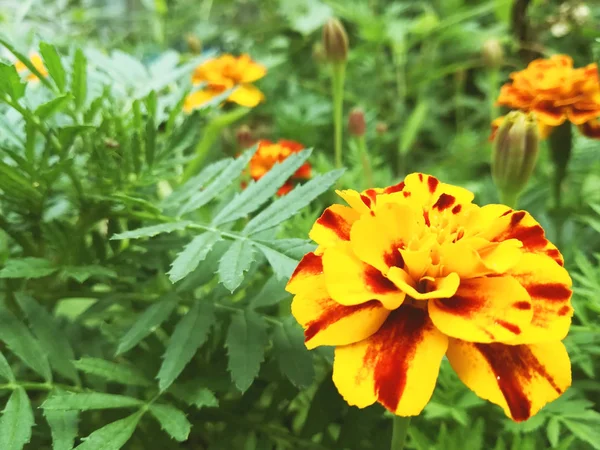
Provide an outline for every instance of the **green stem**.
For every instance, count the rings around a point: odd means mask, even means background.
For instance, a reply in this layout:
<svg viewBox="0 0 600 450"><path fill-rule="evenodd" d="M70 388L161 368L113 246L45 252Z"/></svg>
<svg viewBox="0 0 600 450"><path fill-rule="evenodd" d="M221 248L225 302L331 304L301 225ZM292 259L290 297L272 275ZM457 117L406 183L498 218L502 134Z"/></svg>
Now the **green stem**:
<svg viewBox="0 0 600 450"><path fill-rule="evenodd" d="M366 141L364 136L356 137L357 144L360 154L366 183L368 188L374 187L373 175L372 170L371 164L366 145Z"/></svg>
<svg viewBox="0 0 600 450"><path fill-rule="evenodd" d="M342 167L342 141L343 119L344 79L345 81L345 62L334 63L332 67L332 86L333 108L334 132L335 165L337 169Z"/></svg>
<svg viewBox="0 0 600 450"><path fill-rule="evenodd" d="M251 110L248 108L238 108L227 113L220 115L206 125L202 138L198 143L195 149L195 156L186 167L181 178L181 185L198 173L211 147L217 139L222 131L226 126L230 125L248 113Z"/></svg>
<svg viewBox="0 0 600 450"><path fill-rule="evenodd" d="M406 438L411 417L394 416L393 421L393 425L392 438L391 443L390 450L403 450L404 448Z"/></svg>
<svg viewBox="0 0 600 450"><path fill-rule="evenodd" d="M572 127L569 121L555 128L550 136L548 140L551 160L554 166L554 174L552 182L552 196L554 204L551 216L553 220L556 233L556 245L561 248L563 231L565 220L565 214L562 203L562 193L564 182L567 176L567 170L572 148Z"/></svg>
<svg viewBox="0 0 600 450"><path fill-rule="evenodd" d="M499 196L500 194L500 199L501 203L513 209L517 208L519 193L510 193L502 191L500 191Z"/></svg>
<svg viewBox="0 0 600 450"><path fill-rule="evenodd" d="M490 68L488 71L488 84L489 82L488 91L488 99L490 110L490 122L491 122L498 117L498 108L496 105L496 97L498 90L498 86L499 72L497 68Z"/></svg>

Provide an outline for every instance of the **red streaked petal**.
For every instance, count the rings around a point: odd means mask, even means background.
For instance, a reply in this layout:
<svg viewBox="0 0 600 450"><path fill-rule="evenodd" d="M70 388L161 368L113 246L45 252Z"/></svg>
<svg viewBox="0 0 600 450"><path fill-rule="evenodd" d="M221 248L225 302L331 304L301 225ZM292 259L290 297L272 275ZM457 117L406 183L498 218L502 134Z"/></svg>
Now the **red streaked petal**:
<svg viewBox="0 0 600 450"><path fill-rule="evenodd" d="M315 278L323 274L323 269L322 256L311 252L303 257L290 278L286 287L287 291L293 294L296 294L305 289L310 289Z"/></svg>
<svg viewBox="0 0 600 450"><path fill-rule="evenodd" d="M358 212L346 206L335 204L326 209L313 226L308 236L322 247L329 247L334 245L340 241L348 241L350 238L350 231L354 222L361 216Z"/></svg>

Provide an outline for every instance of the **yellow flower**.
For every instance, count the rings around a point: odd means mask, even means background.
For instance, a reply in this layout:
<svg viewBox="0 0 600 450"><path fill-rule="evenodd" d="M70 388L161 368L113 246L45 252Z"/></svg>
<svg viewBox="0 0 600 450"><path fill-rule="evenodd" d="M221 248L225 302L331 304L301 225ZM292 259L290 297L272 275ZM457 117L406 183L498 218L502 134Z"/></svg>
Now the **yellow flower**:
<svg viewBox="0 0 600 450"><path fill-rule="evenodd" d="M192 76L192 81L194 85L206 83L205 87L188 95L184 105L184 111L188 112L204 104L216 96L229 89L236 88L227 99L242 106L254 107L264 100L264 94L251 83L265 76L266 72L265 67L251 60L249 56L244 54L238 57L226 54L216 58L208 60L196 68Z"/></svg>
<svg viewBox="0 0 600 450"><path fill-rule="evenodd" d="M46 68L40 55L36 53L34 53L30 56L30 60L34 67L45 77L49 74ZM22 73L27 72L27 77L26 77L28 81L39 81L38 77L34 74L29 72L27 68L24 63L20 61L16 61L14 66L18 73Z"/></svg>
<svg viewBox="0 0 600 450"><path fill-rule="evenodd" d="M419 415L433 393L444 354L462 381L479 396L501 406L514 421L526 420L565 391L571 383L570 359L561 340L567 335L571 320L571 282L558 249L545 238L544 231L529 213L494 204L480 207L472 203L473 194L462 188L442 183L432 176L416 173L407 176L403 183L383 189L370 189L360 193L348 189L337 193L351 206L333 205L326 209L311 229L310 236L318 245L317 250L304 256L287 285L287 290L294 294L292 313L304 329L306 346L311 349L321 345L336 346L332 380L346 401L361 408L378 402L398 416Z"/></svg>
<svg viewBox="0 0 600 450"><path fill-rule="evenodd" d="M548 136L554 127L559 126L567 120L578 126L585 135L590 128L589 124L600 116L600 83L596 64L591 64L581 68L573 68L573 60L568 55L555 55L548 59L539 59L532 62L522 71L514 72L510 75L511 81L502 87L496 104L527 112L534 112L538 120L542 138ZM498 127L497 122L500 118L493 122ZM595 137L593 132L590 137Z"/></svg>

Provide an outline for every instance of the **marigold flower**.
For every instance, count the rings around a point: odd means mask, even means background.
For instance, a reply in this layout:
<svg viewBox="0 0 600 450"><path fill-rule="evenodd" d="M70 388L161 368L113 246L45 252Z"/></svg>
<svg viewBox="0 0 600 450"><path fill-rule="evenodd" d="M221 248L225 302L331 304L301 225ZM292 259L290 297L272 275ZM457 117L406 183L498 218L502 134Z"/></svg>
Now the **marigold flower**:
<svg viewBox="0 0 600 450"><path fill-rule="evenodd" d="M501 89L497 104L506 106L526 112L534 112L540 123L541 136L548 135L552 128L560 125L567 121L579 126L584 134L587 129L586 125L600 116L600 83L596 64L590 64L581 68L573 68L573 60L568 55L555 55L548 59L539 59L531 62L525 70L514 72L510 75L512 81L504 85Z"/></svg>
<svg viewBox="0 0 600 450"><path fill-rule="evenodd" d="M252 60L248 55L244 54L238 57L228 54L208 60L196 68L192 76L192 81L195 86L206 82L205 87L188 95L184 105L184 111L188 112L201 106L226 90L237 87L226 100L247 107L254 107L264 100L264 94L251 83L265 76L266 68Z"/></svg>
<svg viewBox="0 0 600 450"><path fill-rule="evenodd" d="M48 71L44 65L41 57L38 53L34 53L30 55L30 60L34 67L45 77L48 75ZM15 68L18 73L28 72L26 79L29 81L39 81L39 78L34 74L29 72L29 70L21 60L17 60L14 65Z"/></svg>
<svg viewBox="0 0 600 450"><path fill-rule="evenodd" d="M319 245L315 251L304 256L286 287L294 296L291 312L305 330L305 342L308 349L323 345L336 346L332 379L347 403L363 408L377 401L398 416L418 415L428 402L434 389L442 359L445 354L461 380L479 396L501 406L509 417L516 421L526 420L565 391L571 383L570 359L561 340L567 335L571 320L571 281L559 250L545 238L544 231L529 213L494 204L480 207L472 203L473 194L462 188L442 183L432 176L414 172L397 185L382 189L369 189L361 193L350 190L336 192L351 206L333 205L326 209L310 231L310 237Z"/></svg>
<svg viewBox="0 0 600 450"><path fill-rule="evenodd" d="M280 163L294 153L298 153L305 148L302 144L289 140L280 140L276 143L266 140L260 140L258 144L258 148L256 152L249 163L250 175L252 179L256 181L263 177L267 172L271 170L276 163ZM293 189L295 180L308 179L311 177L311 165L306 161L278 191L277 195L281 196L286 194Z"/></svg>

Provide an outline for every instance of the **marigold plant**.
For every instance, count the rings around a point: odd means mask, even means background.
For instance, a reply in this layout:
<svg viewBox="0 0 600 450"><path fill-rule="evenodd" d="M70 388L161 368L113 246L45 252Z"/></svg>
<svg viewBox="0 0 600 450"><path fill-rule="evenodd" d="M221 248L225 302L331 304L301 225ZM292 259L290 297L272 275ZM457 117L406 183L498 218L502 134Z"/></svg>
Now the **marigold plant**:
<svg viewBox="0 0 600 450"><path fill-rule="evenodd" d="M45 66L41 57L38 53L34 53L30 55L30 60L34 67L45 77L49 74ZM16 61L14 66L18 73L27 73L26 79L29 81L38 81L39 79L37 75L30 73L28 69L22 61Z"/></svg>
<svg viewBox="0 0 600 450"><path fill-rule="evenodd" d="M564 392L571 383L570 359L561 340L567 335L573 311L571 305L571 280L558 249L546 239L544 231L529 213L494 204L481 207L472 203L473 194L462 188L442 183L432 176L414 172L397 185L382 189L369 189L361 193L347 189L337 193L351 206L333 205L327 208L310 231L310 236L318 245L316 250L304 256L287 285L287 290L295 295L291 312L305 330L305 342L308 349L323 345L336 346L332 380L346 401L361 408L378 402L398 416L418 415L432 396L444 354L461 380L480 397L501 406L509 417L516 421L526 420Z"/></svg>
<svg viewBox="0 0 600 450"><path fill-rule="evenodd" d="M290 140L282 140L275 143L268 140L262 140L258 142L258 149L250 161L249 166L250 177L256 181L261 178L272 169L275 164L283 161L291 155L299 152L305 148L303 144ZM278 190L277 195L281 196L286 194L293 189L295 180L309 179L311 176L311 164L307 162L302 165L286 183Z"/></svg>
<svg viewBox="0 0 600 450"><path fill-rule="evenodd" d="M264 100L264 94L252 84L266 75L266 68L252 60L249 55L244 54L237 57L227 54L215 58L207 60L196 68L192 76L192 84L197 85L205 84L205 86L196 91L189 94L185 101L184 110L188 112L201 106L226 90L236 88L226 100L247 107L254 107Z"/></svg>
<svg viewBox="0 0 600 450"><path fill-rule="evenodd" d="M511 81L502 87L496 104L527 112L534 112L538 119L541 137L547 137L554 128L568 121L579 127L583 134L592 137L600 138L600 128L596 120L600 115L600 85L596 63L580 68L574 68L572 58L566 55L555 55L547 59L539 59L530 63L526 69L511 73ZM495 120L492 125L496 129L502 122L502 117Z"/></svg>

